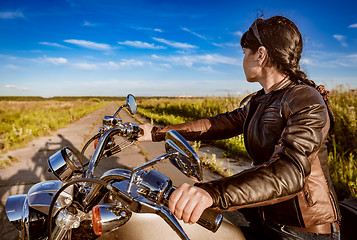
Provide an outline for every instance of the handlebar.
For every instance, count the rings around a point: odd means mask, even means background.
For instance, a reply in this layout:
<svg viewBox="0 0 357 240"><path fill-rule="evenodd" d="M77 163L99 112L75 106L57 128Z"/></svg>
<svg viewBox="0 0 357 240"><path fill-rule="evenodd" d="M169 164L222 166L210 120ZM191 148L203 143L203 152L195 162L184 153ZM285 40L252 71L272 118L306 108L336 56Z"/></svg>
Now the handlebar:
<svg viewBox="0 0 357 240"><path fill-rule="evenodd" d="M100 129L101 135L98 140L98 144L89 163L89 167L85 173L85 178L92 178L94 175L94 170L103 155L104 154L108 156L112 155L122 150L121 146L115 145L108 150L105 148L115 134L123 137L132 142L138 138L142 133L142 131L138 125L129 122L123 123L119 119L114 116L105 116L103 119L103 128ZM137 195L136 191L131 191L131 187L133 183L133 179L129 181L123 181L120 183L127 182L127 189L120 189L124 185L120 184L119 190L117 185L113 183L114 188L117 188L117 194L119 194L121 199L125 201L130 207L133 212L150 212L155 213L162 217L177 233L182 239L188 239L187 236L173 215L168 208L168 200L171 194L176 189L172 186L164 195L160 202L153 201L146 198L145 196ZM206 209L201 216L197 223L213 232L216 232L220 225L223 218L221 214L211 209ZM140 167L146 167L147 163ZM138 169L133 169L136 170L141 169L139 166ZM134 173L131 178L135 175Z"/></svg>
<svg viewBox="0 0 357 240"><path fill-rule="evenodd" d="M222 223L223 217L220 213L212 209L208 208L207 209L206 208L197 222L197 224L198 224L213 232L216 232ZM164 196L163 203L166 206L168 206L168 202L170 197L172 193L176 188L175 187L171 187L168 191L168 193Z"/></svg>
<svg viewBox="0 0 357 240"><path fill-rule="evenodd" d="M121 136L130 140L134 140L138 138L141 131L140 127L133 123L128 122L123 124L123 123L110 120L109 117L105 119L106 123L110 122L110 121L115 123L114 126L109 127L105 125L108 128L103 128L103 132L101 136L100 136L98 140L98 144L93 154L89 163L89 166L85 174L85 177L90 178L94 176L94 170L100 161L101 157L104 153L105 148L112 136L117 135ZM124 149L120 147L116 147L109 152L104 154L112 155Z"/></svg>

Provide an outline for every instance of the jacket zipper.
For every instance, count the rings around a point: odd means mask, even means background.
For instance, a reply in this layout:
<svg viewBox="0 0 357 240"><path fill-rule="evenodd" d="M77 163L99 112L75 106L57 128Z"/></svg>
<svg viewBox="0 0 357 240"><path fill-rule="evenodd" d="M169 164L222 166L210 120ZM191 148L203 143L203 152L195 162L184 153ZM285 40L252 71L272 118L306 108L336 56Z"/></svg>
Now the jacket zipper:
<svg viewBox="0 0 357 240"><path fill-rule="evenodd" d="M336 220L340 226L340 221L338 211L338 207L337 209L336 203L337 203L332 193L331 192L330 190L329 193L331 197L333 206L333 211L335 215Z"/></svg>

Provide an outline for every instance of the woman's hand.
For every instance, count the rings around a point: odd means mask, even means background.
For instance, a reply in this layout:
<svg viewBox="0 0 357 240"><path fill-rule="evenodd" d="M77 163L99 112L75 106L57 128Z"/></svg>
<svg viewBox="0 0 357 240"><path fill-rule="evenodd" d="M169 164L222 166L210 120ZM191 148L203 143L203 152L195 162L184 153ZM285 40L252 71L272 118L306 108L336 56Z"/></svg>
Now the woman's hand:
<svg viewBox="0 0 357 240"><path fill-rule="evenodd" d="M208 192L201 188L184 183L171 194L169 201L169 209L178 219L182 220L186 223L192 224L197 222L205 209L212 206L213 202L212 198Z"/></svg>
<svg viewBox="0 0 357 240"><path fill-rule="evenodd" d="M147 124L139 125L139 126L143 131L143 135L137 139L139 140L137 141L152 141L152 137L151 132L154 126L152 124L146 123Z"/></svg>

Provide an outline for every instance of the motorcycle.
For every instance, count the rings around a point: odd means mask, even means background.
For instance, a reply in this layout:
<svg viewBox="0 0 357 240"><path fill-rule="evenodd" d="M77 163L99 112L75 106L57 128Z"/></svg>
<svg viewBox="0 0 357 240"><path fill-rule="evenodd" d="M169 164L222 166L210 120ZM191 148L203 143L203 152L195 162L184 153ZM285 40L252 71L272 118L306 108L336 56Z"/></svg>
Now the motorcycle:
<svg viewBox="0 0 357 240"><path fill-rule="evenodd" d="M59 179L37 183L26 194L10 196L6 202L6 213L9 221L18 228L22 239L52 239L56 240L67 239L159 239L245 239L240 229L228 221L219 213L211 209L206 209L197 223L192 225L186 224L176 219L167 207L170 195L175 189L172 180L158 171L148 169L158 163L167 159L178 169L188 177L197 181L202 181L202 169L201 162L196 153L183 137L178 133L172 130L166 134L165 147L166 153L131 170L123 169L113 169L106 171L101 177L95 176L94 171L102 159L113 155L132 145L141 134L141 130L138 125L128 122L124 123L117 116L122 109L126 108L133 116L136 112L137 108L134 96L129 94L124 105L120 106L113 116L104 116L102 120L103 125L97 134L87 141L78 157L74 151L68 147L63 148L51 156L48 160L49 170ZM91 142L95 142L95 150L88 164L83 163L84 154ZM121 136L123 141L117 145L115 136Z"/></svg>

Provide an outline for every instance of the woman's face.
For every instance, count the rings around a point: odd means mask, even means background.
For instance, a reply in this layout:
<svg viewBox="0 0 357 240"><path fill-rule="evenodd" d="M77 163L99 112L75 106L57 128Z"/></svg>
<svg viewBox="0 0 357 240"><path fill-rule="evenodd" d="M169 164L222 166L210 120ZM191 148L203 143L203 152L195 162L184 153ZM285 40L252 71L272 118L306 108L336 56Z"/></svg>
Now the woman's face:
<svg viewBox="0 0 357 240"><path fill-rule="evenodd" d="M243 67L246 78L248 82L257 82L259 77L258 66L258 51L255 53L253 53L251 49L247 48L243 48L244 57L243 60Z"/></svg>

